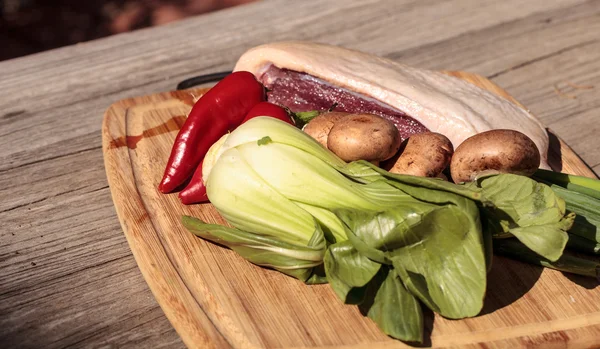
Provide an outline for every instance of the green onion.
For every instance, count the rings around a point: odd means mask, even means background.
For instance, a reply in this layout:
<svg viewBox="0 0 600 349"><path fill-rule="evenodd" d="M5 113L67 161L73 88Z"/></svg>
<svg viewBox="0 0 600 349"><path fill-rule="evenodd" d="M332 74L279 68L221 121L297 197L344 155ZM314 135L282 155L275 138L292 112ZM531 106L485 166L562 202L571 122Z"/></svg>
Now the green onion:
<svg viewBox="0 0 600 349"><path fill-rule="evenodd" d="M574 251L580 252L588 254L593 254L600 255L600 243L585 238L578 235L573 234L569 231L569 239L567 243L567 248L571 249Z"/></svg>
<svg viewBox="0 0 600 349"><path fill-rule="evenodd" d="M500 255L502 255L531 264L537 265L561 271L585 276L595 278L600 282L600 263L566 254L564 254L557 260L553 262L546 259L534 253L516 239L503 239L494 241L494 252Z"/></svg>
<svg viewBox="0 0 600 349"><path fill-rule="evenodd" d="M552 173L549 171L539 170L536 174L537 179L544 178L540 181L547 183L554 192L565 201L567 210L575 213L577 216L572 227L569 231L570 236L568 247L581 252L596 254L598 250L598 245L600 242L600 197L600 193L593 188L600 187L600 181L584 177L577 176L559 173Z"/></svg>
<svg viewBox="0 0 600 349"><path fill-rule="evenodd" d="M555 184L572 191L581 193L595 198L600 200L600 182L599 180L586 177L539 169L534 175L534 177L550 183Z"/></svg>

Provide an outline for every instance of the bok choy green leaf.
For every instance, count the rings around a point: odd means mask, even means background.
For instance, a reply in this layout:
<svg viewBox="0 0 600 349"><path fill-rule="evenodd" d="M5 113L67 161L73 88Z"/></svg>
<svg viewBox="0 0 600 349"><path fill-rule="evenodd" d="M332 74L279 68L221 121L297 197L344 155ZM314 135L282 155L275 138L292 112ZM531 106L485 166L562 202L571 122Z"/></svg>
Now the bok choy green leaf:
<svg viewBox="0 0 600 349"><path fill-rule="evenodd" d="M422 196L423 200L428 201L443 202L446 198L442 193L452 193L477 202L493 234L500 238L515 236L523 243L533 251L550 260L557 260L563 252L568 239L567 231L572 227L575 218L574 214L567 214L564 200L560 197L548 186L526 177L510 174L501 174L485 176L473 182L462 185L458 185L433 178L418 177L405 175L392 174L367 162L361 161L346 165L346 171L364 182L370 182L379 180L378 176L387 178L390 184L415 197Z"/></svg>
<svg viewBox="0 0 600 349"><path fill-rule="evenodd" d="M375 294L372 302L365 302L358 307L364 312L366 312L367 316L375 322L383 332L392 337L410 342L416 342L421 343L423 339L423 314L421 306L415 296L408 291L394 269L384 266L381 269L382 272L377 274L369 285L368 291ZM383 279L382 283L378 279Z"/></svg>
<svg viewBox="0 0 600 349"><path fill-rule="evenodd" d="M434 311L448 318L463 318L477 315L482 307L486 284L486 267L481 229L477 215L469 215L469 209L465 210L455 205L440 206L429 204L426 209L406 205L376 213L360 211L340 211L338 214L346 226L349 239L358 251L372 260L393 266L408 290ZM478 212L475 204L471 202L471 212ZM327 276L331 274L326 265Z"/></svg>
<svg viewBox="0 0 600 349"><path fill-rule="evenodd" d="M366 286L381 268L381 264L371 260L356 249L350 241L341 241L329 247L324 258L325 270L329 283L339 298L347 304L361 304L364 300Z"/></svg>
<svg viewBox="0 0 600 349"><path fill-rule="evenodd" d="M566 215L566 208L564 200L557 196L548 186L526 177L510 174L485 177L467 185L481 190L482 198L492 204L483 203L486 216L498 223L494 227L501 227L500 231L494 232L501 236L506 233L514 236L530 249L550 261L556 261L562 254L568 239L567 232L574 223L575 214Z"/></svg>
<svg viewBox="0 0 600 349"><path fill-rule="evenodd" d="M423 318L421 306L415 296L406 288L393 267L380 264L371 260L357 251L350 241L343 241L330 246L324 258L325 268L328 281L340 299L344 300L346 304L359 304L362 311L377 324L383 332L395 338L413 342L421 342L423 337Z"/></svg>

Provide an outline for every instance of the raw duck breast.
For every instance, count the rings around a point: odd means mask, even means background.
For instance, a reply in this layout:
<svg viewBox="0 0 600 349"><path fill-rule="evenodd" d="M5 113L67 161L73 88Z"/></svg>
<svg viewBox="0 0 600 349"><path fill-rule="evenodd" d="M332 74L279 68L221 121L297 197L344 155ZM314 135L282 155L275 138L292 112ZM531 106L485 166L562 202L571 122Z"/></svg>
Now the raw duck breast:
<svg viewBox="0 0 600 349"><path fill-rule="evenodd" d="M510 129L520 131L532 139L541 152L541 167L547 168L548 134L539 120L527 111L501 97L460 79L437 72L411 67L373 55L336 46L307 42L278 42L259 46L251 49L242 55L236 65L234 71L251 71L269 90L269 101L289 107L292 111L323 110L337 102L336 111L365 112L377 114L392 120L398 128L402 138L428 130L446 135L452 142L455 149L467 138L475 134L492 129Z"/></svg>

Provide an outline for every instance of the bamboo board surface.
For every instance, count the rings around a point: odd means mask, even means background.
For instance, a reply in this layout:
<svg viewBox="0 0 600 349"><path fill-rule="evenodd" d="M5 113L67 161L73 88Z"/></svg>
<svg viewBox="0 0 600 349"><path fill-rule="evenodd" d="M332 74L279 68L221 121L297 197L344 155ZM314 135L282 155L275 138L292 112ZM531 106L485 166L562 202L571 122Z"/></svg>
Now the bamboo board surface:
<svg viewBox="0 0 600 349"><path fill-rule="evenodd" d="M102 132L105 167L115 207L122 227L138 265L159 304L187 346L191 348L274 348L345 347L394 348L408 345L385 336L371 320L361 315L357 307L342 304L328 285L309 286L277 272L252 265L231 251L203 240L186 231L180 223L180 217L185 214L220 224L225 223L210 204L183 206L175 194L163 195L157 189L174 139L193 103L206 89L195 90L168 92L123 100L112 105L105 114ZM567 346L592 347L600 345L600 290L593 281L495 256L492 270L488 277L488 287L484 307L479 317L452 321L426 312L424 346L438 347L459 346L478 348L563 347ZM593 173L567 145L551 134L549 161L554 170L594 177ZM485 88L518 103L504 91L483 77L461 72L446 72Z"/></svg>

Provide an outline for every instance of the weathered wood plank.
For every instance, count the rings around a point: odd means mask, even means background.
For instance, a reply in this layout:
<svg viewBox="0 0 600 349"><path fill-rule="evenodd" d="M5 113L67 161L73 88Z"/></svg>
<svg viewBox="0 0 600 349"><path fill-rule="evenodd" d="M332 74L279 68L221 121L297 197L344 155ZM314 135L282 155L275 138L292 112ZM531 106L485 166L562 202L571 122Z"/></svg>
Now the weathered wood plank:
<svg viewBox="0 0 600 349"><path fill-rule="evenodd" d="M506 73L496 79L499 84L505 83L511 87L507 88L523 96L522 100L546 125L552 129L575 150L578 155L590 166L594 167L600 164L600 140L598 136L600 132L600 40L569 50L529 65Z"/></svg>
<svg viewBox="0 0 600 349"><path fill-rule="evenodd" d="M600 1L590 1L565 9L551 10L490 27L480 31L469 32L450 39L407 50L402 50L388 54L388 58L399 60L411 65L419 65L434 69L449 68L475 72L489 77L518 99L571 146L594 169L600 162L600 153L596 151L600 146L600 140L593 134L598 132L596 125L600 120L600 115L597 111L600 90L600 51L599 47L600 37ZM580 117L575 123L573 117ZM580 129L577 125L588 126Z"/></svg>
<svg viewBox="0 0 600 349"><path fill-rule="evenodd" d="M39 294L31 302L17 305L15 308L1 309L11 315L0 322L2 329L0 339L4 346L9 347L53 348L72 347L98 347L104 345L116 346L147 347L181 345L180 340L146 288L133 259L127 257L105 264L103 268L94 268L71 274L57 283L48 283L36 291L25 292L19 298L30 296L31 292ZM73 297L78 297L87 301L73 302ZM116 273L109 273L113 268L122 270ZM13 301L9 296L4 303Z"/></svg>
<svg viewBox="0 0 600 349"><path fill-rule="evenodd" d="M538 60L542 60L561 51L598 39L597 31L599 25L597 20L600 10L600 2L592 0L562 8L550 8L524 17L492 24L480 30L469 31L445 40L441 40L409 48L399 47L384 55L388 58L412 65L425 67L431 69L468 70L492 79L503 73Z"/></svg>
<svg viewBox="0 0 600 349"><path fill-rule="evenodd" d="M1 247L0 267L3 271L0 282L0 342L7 347L63 347L85 341L86 345L137 341L152 346L156 343L168 343L175 344L180 342L147 288L118 226L112 216L113 207L96 207L88 202L108 201L108 189L103 189L85 198L62 204L49 202L35 204L3 213L0 218L8 228L9 237L20 237L22 241ZM25 223L17 218L24 215L38 217ZM70 234L65 234L64 219L71 222ZM19 224L21 229L12 229L14 224ZM2 236L2 242L9 240ZM87 209L76 209L83 206Z"/></svg>
<svg viewBox="0 0 600 349"><path fill-rule="evenodd" d="M101 149L96 149L61 157L51 160L55 166L48 166L48 162L38 162L3 172L0 176L3 189L0 195L17 199L10 205L3 199L0 215L3 226L0 238L0 342L11 347L63 347L83 341L88 345L110 343L146 343L148 347L158 343L182 345L180 341L155 301L142 278L115 217L104 173ZM30 201L18 201L28 197Z"/></svg>

